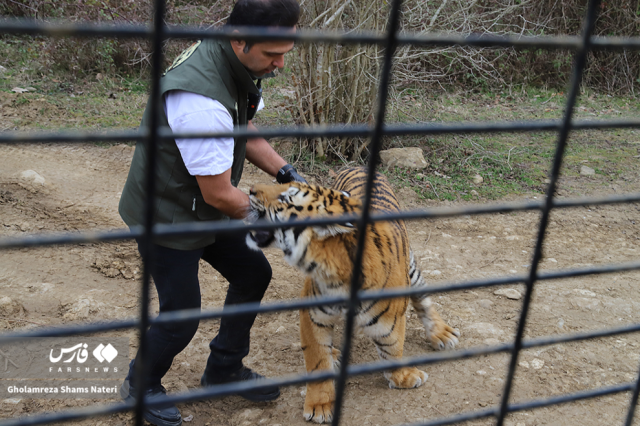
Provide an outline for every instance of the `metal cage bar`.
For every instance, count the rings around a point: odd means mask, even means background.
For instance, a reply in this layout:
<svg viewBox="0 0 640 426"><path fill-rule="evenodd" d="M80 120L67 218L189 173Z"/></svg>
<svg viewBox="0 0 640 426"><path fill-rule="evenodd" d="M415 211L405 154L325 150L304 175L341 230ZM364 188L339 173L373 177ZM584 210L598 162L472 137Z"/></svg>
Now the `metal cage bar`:
<svg viewBox="0 0 640 426"><path fill-rule="evenodd" d="M529 276L525 282L526 290L523 299L521 311L506 379L496 423L497 426L502 426L506 415L518 358L522 347L522 341L536 279L537 270L543 254L543 245L558 180L566 146L571 128L571 123L574 107L579 93L582 74L585 67L589 48L589 39L595 25L599 0L590 0L587 7L587 12L584 23L582 41L576 53L569 93L566 103L563 124L560 130L546 197L539 224L539 229L531 264Z"/></svg>
<svg viewBox="0 0 640 426"><path fill-rule="evenodd" d="M309 43L379 44L385 48L380 80L376 119L374 125L343 125L265 129L255 133L243 127L232 132L208 134L172 134L169 129L158 127L159 84L162 59L161 43L168 38L206 38L229 39L234 28L206 30L190 27L169 27L164 24L165 0L155 0L153 25L114 25L50 23L13 19L0 19L0 34L18 34L63 37L125 37L149 39L153 45L151 84L151 99L155 110L150 128L137 131L28 133L0 132L1 144L56 142L133 141L146 143L150 153L147 167L147 208L144 228L74 234L35 234L20 238L0 238L0 249L130 239L140 240L144 262L140 316L138 320L127 320L107 323L44 328L37 331L4 333L0 337L0 343L41 337L66 336L123 329L139 328L141 357L137 379L140 384L144 379L145 332L149 324L298 309L329 304L342 304L348 307L341 369L338 373L324 372L274 379L259 383L237 383L170 396L151 404L144 400L140 387L135 403L120 403L0 421L0 425L44 424L134 410L136 426L141 424L144 405L191 401L222 396L255 387L262 387L274 384L282 386L331 379L336 379L336 399L333 425L340 425L346 380L349 376L367 374L398 367L444 362L497 353L511 353L502 399L498 406L429 421L420 425L442 425L495 416L498 426L502 426L506 415L511 412L532 409L623 392L631 393L625 424L632 425L640 387L640 370L635 382L622 384L532 401L509 403L518 355L523 349L638 332L640 324L565 335L528 339L523 336L534 286L537 281L640 269L640 262L546 272L538 272L549 215L553 209L592 205L640 202L640 193L557 201L553 196L570 130L609 128L640 128L640 120L575 120L572 116L588 52L592 50L640 50L640 37L601 37L591 35L596 18L599 0L590 0L581 36L517 37L513 36L418 34L398 33L401 0L392 2L386 34L303 31L293 35L289 32L262 28L239 28L239 35L248 40L292 40ZM355 136L371 138L372 159L369 163L363 213L360 217L348 217L309 221L306 225L336 223L355 220L360 230L351 291L348 297L326 297L268 304L248 304L201 312L187 310L162 314L155 318L148 317L149 270L147 261L153 254L151 242L158 235L186 235L194 233L245 232L249 229L273 229L282 225L259 222L250 226L239 224L190 224L171 226L153 224L152 213L156 143L167 138L231 137L248 135L257 136L336 137ZM394 50L401 45L432 46L468 46L472 47L565 49L575 52L575 63L564 115L561 120L541 120L514 122L449 123L408 125L388 125L383 122ZM374 173L382 136L466 133L526 132L547 131L558 132L558 140L545 201L440 209L430 209L379 215L369 214ZM365 292L359 290L366 226L377 221L414 219L533 210L542 212L529 274L446 284L426 289ZM526 288L514 343L429 354L393 361L348 365L357 303L361 301L452 291L524 282ZM284 226L297 226L295 221Z"/></svg>

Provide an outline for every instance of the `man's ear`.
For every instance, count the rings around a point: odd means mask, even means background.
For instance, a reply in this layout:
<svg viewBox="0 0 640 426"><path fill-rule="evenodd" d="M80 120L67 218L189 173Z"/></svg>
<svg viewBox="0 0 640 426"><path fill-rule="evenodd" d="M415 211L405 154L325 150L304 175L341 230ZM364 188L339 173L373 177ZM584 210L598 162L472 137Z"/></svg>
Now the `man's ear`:
<svg viewBox="0 0 640 426"><path fill-rule="evenodd" d="M232 39L230 41L231 45L234 47L234 51L236 49L243 50L246 43L244 40Z"/></svg>

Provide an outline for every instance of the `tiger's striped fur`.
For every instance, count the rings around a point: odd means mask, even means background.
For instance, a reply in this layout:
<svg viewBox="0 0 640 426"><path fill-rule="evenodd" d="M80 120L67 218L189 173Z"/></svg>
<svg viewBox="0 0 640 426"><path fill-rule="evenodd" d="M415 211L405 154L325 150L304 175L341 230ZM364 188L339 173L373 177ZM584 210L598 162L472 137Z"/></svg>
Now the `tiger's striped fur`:
<svg viewBox="0 0 640 426"><path fill-rule="evenodd" d="M277 229L269 242L283 250L286 261L306 274L302 297L315 297L323 295L348 295L359 232L351 224ZM332 189L295 182L283 185L257 185L250 190L251 211L254 218L265 218L273 222L281 222L295 218L302 219L362 212L360 199L364 194L367 171L363 168L353 168L340 172ZM362 289L367 290L391 289L411 286L416 288L426 286L409 245L406 228L402 220L370 224L367 229L362 267ZM405 333L406 311L409 298L361 302L355 323L374 341L380 359L397 359L402 357ZM307 372L329 369L338 361L339 351L333 347L332 336L333 327L343 312L341 307L323 306L300 311L301 340ZM459 332L446 324L432 306L429 297L422 295L411 298L412 304L425 327L427 340L436 349L452 348L458 343ZM331 421L334 396L333 382L308 383L304 411L304 418L320 423ZM381 174L376 174L373 191L371 209L376 212L399 212L399 204L388 181ZM413 388L422 385L427 379L426 373L414 367L407 367L384 373L391 388ZM247 243L257 249L267 244L256 243L256 238L247 237Z"/></svg>

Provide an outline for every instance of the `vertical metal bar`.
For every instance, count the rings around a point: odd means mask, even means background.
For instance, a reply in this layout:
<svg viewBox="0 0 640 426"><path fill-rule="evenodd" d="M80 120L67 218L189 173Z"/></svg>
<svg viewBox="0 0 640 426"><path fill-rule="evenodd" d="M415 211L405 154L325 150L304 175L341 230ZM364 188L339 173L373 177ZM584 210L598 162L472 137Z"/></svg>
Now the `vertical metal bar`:
<svg viewBox="0 0 640 426"><path fill-rule="evenodd" d="M639 367L638 375L633 390L629 404L629 408L626 417L625 426L632 426L633 421L638 400L638 397L640 393L640 369Z"/></svg>
<svg viewBox="0 0 640 426"><path fill-rule="evenodd" d="M519 353L522 348L522 341L539 263L542 257L543 244L552 206L553 198L562 164L563 157L571 127L571 122L576 101L579 94L581 79L586 62L590 47L590 38L594 27L600 0L590 0L585 18L582 37L582 42L575 55L575 61L562 126L559 132L557 145L544 207L541 212L540 224L529 275L525 283L526 289L512 353L499 411L497 417L496 426L503 426L508 404Z"/></svg>
<svg viewBox="0 0 640 426"><path fill-rule="evenodd" d="M148 136L145 141L148 160L146 166L146 200L144 221L145 232L140 245L143 262L143 271L140 309L139 344L134 381L136 390L135 425L142 426L143 422L144 402L144 396L146 387L147 357L147 329L149 325L149 293L151 270L154 258L153 241L153 216L155 201L157 142L160 107L160 80L163 57L162 52L162 47L164 27L165 0L154 0L154 12L153 31L151 37L152 50L151 67L151 89L150 98L151 114L148 132Z"/></svg>
<svg viewBox="0 0 640 426"><path fill-rule="evenodd" d="M370 208L373 184L376 166L378 159L386 110L386 106L388 95L388 87L391 79L392 61L397 45L397 35L399 24L400 11L402 0L394 0L391 5L387 33L386 49L381 70L378 100L378 109L376 115L375 125L370 144L370 156L368 166L367 180L365 188L365 198L363 204L362 215L358 222L358 241L356 255L354 259L354 263L350 291L350 297L346 319L344 335L344 344L342 350L342 360L339 374L335 387L336 397L334 407L333 426L339 426L342 409L354 326L356 310L359 303L358 294L362 272L361 270L367 226L370 222Z"/></svg>

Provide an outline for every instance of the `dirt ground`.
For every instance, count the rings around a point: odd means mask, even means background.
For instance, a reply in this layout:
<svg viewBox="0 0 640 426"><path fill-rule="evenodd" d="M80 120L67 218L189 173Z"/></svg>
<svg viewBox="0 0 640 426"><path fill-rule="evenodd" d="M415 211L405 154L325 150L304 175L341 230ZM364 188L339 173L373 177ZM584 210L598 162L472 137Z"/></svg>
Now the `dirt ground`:
<svg viewBox="0 0 640 426"><path fill-rule="evenodd" d="M138 312L140 262L132 242L5 250L0 257L0 297L8 297L0 307L0 327L5 330L30 329L43 326L135 317ZM106 147L80 144L68 145L0 146L0 236L17 236L32 232L69 231L123 227L116 209L134 148L124 145ZM426 384L415 390L390 390L382 374L351 378L348 383L343 425L389 425L407 423L480 409L499 402L509 357L502 354L423 367L430 376ZM529 265L539 214L519 213L412 222L408 224L412 246L427 277L435 284L526 272ZM527 350L521 355L512 401L523 401L635 380L640 360L640 337L635 334ZM607 328L640 321L640 272L538 282L526 331L527 338ZM571 209L553 213L541 269L548 270L639 260L638 204ZM496 287L437 295L433 298L446 321L461 330L461 349L509 341L513 336L522 301L495 294ZM281 397L273 403L252 403L235 396L181 405L182 414L193 425L302 425L303 386L283 388ZM299 343L297 312L259 316L252 335L252 350L245 364L272 378L305 370ZM621 394L509 415L509 425L593 425L618 424L625 418L629 395ZM206 360L209 340L216 335L217 321L202 322L193 342L177 358L164 383L171 393L197 388ZM301 275L286 264L275 249L266 253L275 271L265 301L286 300L298 297ZM7 418L92 404L87 400L45 400L12 399L0 401L0 417ZM562 182L561 196L574 196L578 193L620 193L638 191L639 174L634 170L623 180L585 192L589 177ZM226 288L224 280L204 263L200 274L204 309L222 306ZM409 356L430 352L420 323L412 312L408 325L405 354ZM366 338L357 336L353 359L358 363L376 361L375 348ZM83 425L124 425L133 423L129 413L78 422ZM438 202L421 203L412 191L405 189L398 192L405 207L452 205ZM269 177L249 166L240 187L245 190L255 182L271 182ZM135 353L135 332L131 331L110 334L131 337L131 354ZM31 169L44 179L44 183L20 175ZM477 426L494 423L487 419L469 423ZM152 309L157 312L157 298L153 296Z"/></svg>

